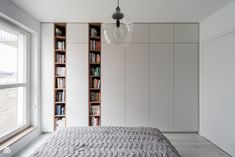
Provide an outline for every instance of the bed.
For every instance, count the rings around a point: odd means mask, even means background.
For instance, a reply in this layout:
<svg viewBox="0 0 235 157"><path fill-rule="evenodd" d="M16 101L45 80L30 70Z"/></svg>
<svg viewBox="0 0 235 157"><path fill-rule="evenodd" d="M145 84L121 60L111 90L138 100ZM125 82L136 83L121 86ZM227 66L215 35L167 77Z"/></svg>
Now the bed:
<svg viewBox="0 0 235 157"><path fill-rule="evenodd" d="M177 151L169 141L159 130L155 128L135 127L72 127L68 128L54 132L47 140L44 144L37 149L35 153L33 153L32 157L180 157Z"/></svg>

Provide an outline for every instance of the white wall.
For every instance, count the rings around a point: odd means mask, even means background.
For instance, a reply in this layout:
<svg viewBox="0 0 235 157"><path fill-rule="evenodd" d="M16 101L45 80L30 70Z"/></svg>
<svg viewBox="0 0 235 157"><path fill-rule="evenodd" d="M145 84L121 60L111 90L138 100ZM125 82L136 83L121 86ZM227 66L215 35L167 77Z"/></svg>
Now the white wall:
<svg viewBox="0 0 235 157"><path fill-rule="evenodd" d="M235 2L231 3L231 4L210 16L201 22L200 31L201 40L200 63L200 134L204 136L231 155L235 157L235 127L234 123L235 117L235 95L234 91L235 87L235 74L234 70L235 64L235 8Z"/></svg>
<svg viewBox="0 0 235 157"><path fill-rule="evenodd" d="M1 17L21 27L31 33L31 71L32 69L31 78L31 83L32 81L31 89L32 93L31 94L31 102L30 107L32 110L31 119L32 117L32 125L37 125L37 129L32 132L10 146L12 152L9 156L13 155L30 142L37 136L40 134L40 52L40 25L39 21L38 21L28 14L16 6L8 0L1 0L0 3L0 17Z"/></svg>

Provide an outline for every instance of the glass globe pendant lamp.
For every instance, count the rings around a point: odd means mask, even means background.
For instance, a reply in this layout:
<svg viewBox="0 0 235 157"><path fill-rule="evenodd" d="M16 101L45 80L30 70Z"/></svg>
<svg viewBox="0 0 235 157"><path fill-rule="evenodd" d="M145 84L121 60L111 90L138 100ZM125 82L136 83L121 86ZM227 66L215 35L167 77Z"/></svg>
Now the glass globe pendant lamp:
<svg viewBox="0 0 235 157"><path fill-rule="evenodd" d="M130 41L133 31L133 23L129 20L125 14L121 12L121 10L119 6L119 0L118 0L118 4L114 13L110 16L107 19L104 23L102 28L103 30L103 32L104 38L107 44L123 44L126 46L128 46L128 44Z"/></svg>

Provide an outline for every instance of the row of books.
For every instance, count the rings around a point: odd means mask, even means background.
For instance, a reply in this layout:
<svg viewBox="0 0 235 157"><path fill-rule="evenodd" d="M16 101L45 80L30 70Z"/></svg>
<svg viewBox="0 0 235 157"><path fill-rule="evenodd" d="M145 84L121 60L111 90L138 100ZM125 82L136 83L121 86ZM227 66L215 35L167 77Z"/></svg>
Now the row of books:
<svg viewBox="0 0 235 157"><path fill-rule="evenodd" d="M90 70L90 75L93 76L100 76L101 72L100 67L91 67Z"/></svg>
<svg viewBox="0 0 235 157"><path fill-rule="evenodd" d="M57 42L56 47L57 49L61 50L65 50L65 41L57 41L56 44Z"/></svg>
<svg viewBox="0 0 235 157"><path fill-rule="evenodd" d="M99 41L94 40L90 40L90 50L101 50L101 42Z"/></svg>
<svg viewBox="0 0 235 157"><path fill-rule="evenodd" d="M99 126L100 124L100 119L97 117L92 117L91 120L91 126Z"/></svg>
<svg viewBox="0 0 235 157"><path fill-rule="evenodd" d="M94 78L96 79L90 79L90 88L100 88L101 86L101 81L102 80L98 79Z"/></svg>
<svg viewBox="0 0 235 157"><path fill-rule="evenodd" d="M65 102L65 96L64 91L57 91L56 94L56 102Z"/></svg>
<svg viewBox="0 0 235 157"><path fill-rule="evenodd" d="M56 54L56 63L65 63L65 55L60 54Z"/></svg>
<svg viewBox="0 0 235 157"><path fill-rule="evenodd" d="M60 118L56 119L56 123L55 121L56 125L56 130L59 130L65 128L65 118Z"/></svg>
<svg viewBox="0 0 235 157"><path fill-rule="evenodd" d="M56 105L55 115L65 115L65 106L61 105Z"/></svg>
<svg viewBox="0 0 235 157"><path fill-rule="evenodd" d="M90 31L90 36L93 37L97 37L98 36L98 32L95 28L91 28Z"/></svg>
<svg viewBox="0 0 235 157"><path fill-rule="evenodd" d="M65 76L66 72L66 71L65 67L56 67L55 72L56 76Z"/></svg>
<svg viewBox="0 0 235 157"><path fill-rule="evenodd" d="M89 62L92 63L100 63L101 62L101 58L100 54L90 53L89 54Z"/></svg>
<svg viewBox="0 0 235 157"><path fill-rule="evenodd" d="M101 111L100 113L100 106L91 106L90 109L90 114L93 115L100 115Z"/></svg>
<svg viewBox="0 0 235 157"><path fill-rule="evenodd" d="M57 28L55 30L55 35L58 36L63 36L63 31L61 29Z"/></svg>
<svg viewBox="0 0 235 157"><path fill-rule="evenodd" d="M101 94L99 93L101 92L90 92L90 101L93 102L100 101Z"/></svg>
<svg viewBox="0 0 235 157"><path fill-rule="evenodd" d="M65 78L56 78L56 88L63 89L61 88L65 88Z"/></svg>

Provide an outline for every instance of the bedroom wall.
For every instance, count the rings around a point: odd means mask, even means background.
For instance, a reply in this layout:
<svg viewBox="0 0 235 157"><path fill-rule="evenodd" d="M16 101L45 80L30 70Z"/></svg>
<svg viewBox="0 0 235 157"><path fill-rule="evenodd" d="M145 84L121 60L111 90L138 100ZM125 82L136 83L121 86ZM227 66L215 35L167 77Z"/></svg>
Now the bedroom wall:
<svg viewBox="0 0 235 157"><path fill-rule="evenodd" d="M31 76L31 83L32 81L31 91L35 91L31 93L31 99L32 103L30 104L30 108L32 112L31 116L32 124L33 125L37 126L37 128L29 134L25 136L10 146L11 152L11 154L5 155L6 157L11 156L12 156L20 150L39 135L41 133L40 126L40 52L40 23L30 15L18 7L10 1L8 0L1 0L0 3L0 18L3 18L21 27L31 33L31 71L32 69ZM0 155L1 157L1 153L0 151Z"/></svg>
<svg viewBox="0 0 235 157"><path fill-rule="evenodd" d="M201 48L200 55L200 134L208 139L221 148L227 152L232 156L235 156L235 127L234 123L235 117L235 96L234 92L235 86L235 74L234 70L235 64L235 8L235 1L229 5L218 11L207 18L200 23Z"/></svg>

